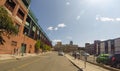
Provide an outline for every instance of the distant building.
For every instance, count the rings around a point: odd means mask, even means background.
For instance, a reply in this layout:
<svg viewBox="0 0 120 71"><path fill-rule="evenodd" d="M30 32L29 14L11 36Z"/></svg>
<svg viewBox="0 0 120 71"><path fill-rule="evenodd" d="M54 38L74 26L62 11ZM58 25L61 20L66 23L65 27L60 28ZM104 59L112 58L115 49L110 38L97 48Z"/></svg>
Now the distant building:
<svg viewBox="0 0 120 71"><path fill-rule="evenodd" d="M119 53L120 53L120 38L115 38L117 39L112 39L103 41L99 41L99 43L96 43L96 54L98 54L98 55L102 53L112 54Z"/></svg>
<svg viewBox="0 0 120 71"><path fill-rule="evenodd" d="M73 41L70 41L70 45L73 45Z"/></svg>
<svg viewBox="0 0 120 71"><path fill-rule="evenodd" d="M86 43L85 46L85 51L90 54L94 54L94 44Z"/></svg>
<svg viewBox="0 0 120 71"><path fill-rule="evenodd" d="M70 44L62 44L62 42L57 42L57 43L54 47L55 50L57 51L61 50L65 52L70 52L77 51L79 47L77 47L79 46L72 43L74 42L70 41Z"/></svg>
<svg viewBox="0 0 120 71"><path fill-rule="evenodd" d="M56 42L58 43L55 45L60 46L62 45L62 42Z"/></svg>

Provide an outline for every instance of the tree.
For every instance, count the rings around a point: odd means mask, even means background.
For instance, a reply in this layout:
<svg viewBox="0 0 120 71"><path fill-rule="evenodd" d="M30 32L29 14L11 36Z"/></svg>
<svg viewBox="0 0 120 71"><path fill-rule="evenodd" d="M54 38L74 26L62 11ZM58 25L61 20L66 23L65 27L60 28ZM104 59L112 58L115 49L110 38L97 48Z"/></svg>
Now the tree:
<svg viewBox="0 0 120 71"><path fill-rule="evenodd" d="M51 47L46 44L44 44L43 49L43 51L50 51L51 49Z"/></svg>
<svg viewBox="0 0 120 71"><path fill-rule="evenodd" d="M4 36L8 37L9 39L10 37L10 35L14 35L18 34L18 30L13 24L13 22L10 16L9 16L7 11L4 7L0 6L0 46L2 44L3 45L5 41L3 37Z"/></svg>
<svg viewBox="0 0 120 71"><path fill-rule="evenodd" d="M41 41L39 40L37 40L35 44L35 52L38 52L41 47Z"/></svg>
<svg viewBox="0 0 120 71"><path fill-rule="evenodd" d="M35 51L37 54L40 50L41 49L43 51L50 51L51 49L51 47L44 43L39 40L37 40L35 44Z"/></svg>

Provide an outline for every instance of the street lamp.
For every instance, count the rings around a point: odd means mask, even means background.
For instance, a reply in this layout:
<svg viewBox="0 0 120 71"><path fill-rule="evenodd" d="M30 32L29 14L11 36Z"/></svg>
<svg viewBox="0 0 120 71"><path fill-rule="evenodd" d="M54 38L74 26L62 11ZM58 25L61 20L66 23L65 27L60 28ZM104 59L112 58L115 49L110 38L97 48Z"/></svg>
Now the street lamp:
<svg viewBox="0 0 120 71"><path fill-rule="evenodd" d="M24 36L24 37L22 45L22 55L20 56L24 56L24 52L25 46L25 37L27 33L25 31Z"/></svg>

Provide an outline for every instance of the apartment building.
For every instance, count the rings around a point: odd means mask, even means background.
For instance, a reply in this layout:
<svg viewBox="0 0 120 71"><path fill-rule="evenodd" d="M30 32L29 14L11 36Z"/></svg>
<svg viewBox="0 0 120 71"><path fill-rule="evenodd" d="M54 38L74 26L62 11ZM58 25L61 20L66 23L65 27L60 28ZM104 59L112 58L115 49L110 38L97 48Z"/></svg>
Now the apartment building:
<svg viewBox="0 0 120 71"><path fill-rule="evenodd" d="M98 45L96 46L97 50L96 48L96 54L98 54L98 55L102 53L112 54L119 53L120 53L120 38L117 38L108 40L102 41L101 41L95 45Z"/></svg>
<svg viewBox="0 0 120 71"><path fill-rule="evenodd" d="M87 43L85 45L85 51L91 54L98 55L102 53L110 54L119 53L120 53L120 38L115 38L117 39L104 40L106 41L95 40L93 44Z"/></svg>
<svg viewBox="0 0 120 71"><path fill-rule="evenodd" d="M113 42L114 47L110 48L112 49L114 53L120 53L120 38L116 38L118 39L114 39L114 44Z"/></svg>
<svg viewBox="0 0 120 71"><path fill-rule="evenodd" d="M17 49L24 53L34 53L35 51L35 46L34 48L36 41L36 40L40 39L41 41L47 45L52 47L52 45L51 41L46 34L42 29L38 23L38 21L34 14L33 13L29 8L31 0L0 0L0 6L2 6L8 11L9 15L12 19L14 21L14 25L16 26L19 31L19 33L15 36L10 35L12 36L9 38L4 37L4 38L6 42L5 41L4 45L0 45L0 53L1 53L4 54L2 53L12 54L14 53L14 49Z"/></svg>

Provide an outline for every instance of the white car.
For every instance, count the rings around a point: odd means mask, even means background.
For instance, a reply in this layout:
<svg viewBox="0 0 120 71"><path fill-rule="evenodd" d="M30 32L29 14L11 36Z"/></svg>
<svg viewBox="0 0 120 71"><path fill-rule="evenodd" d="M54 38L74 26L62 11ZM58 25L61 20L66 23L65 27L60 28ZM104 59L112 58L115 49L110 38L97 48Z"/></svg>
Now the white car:
<svg viewBox="0 0 120 71"><path fill-rule="evenodd" d="M84 53L83 56L89 56L91 54L87 53Z"/></svg>
<svg viewBox="0 0 120 71"><path fill-rule="evenodd" d="M64 52L61 51L57 53L59 54L57 55L64 56Z"/></svg>

